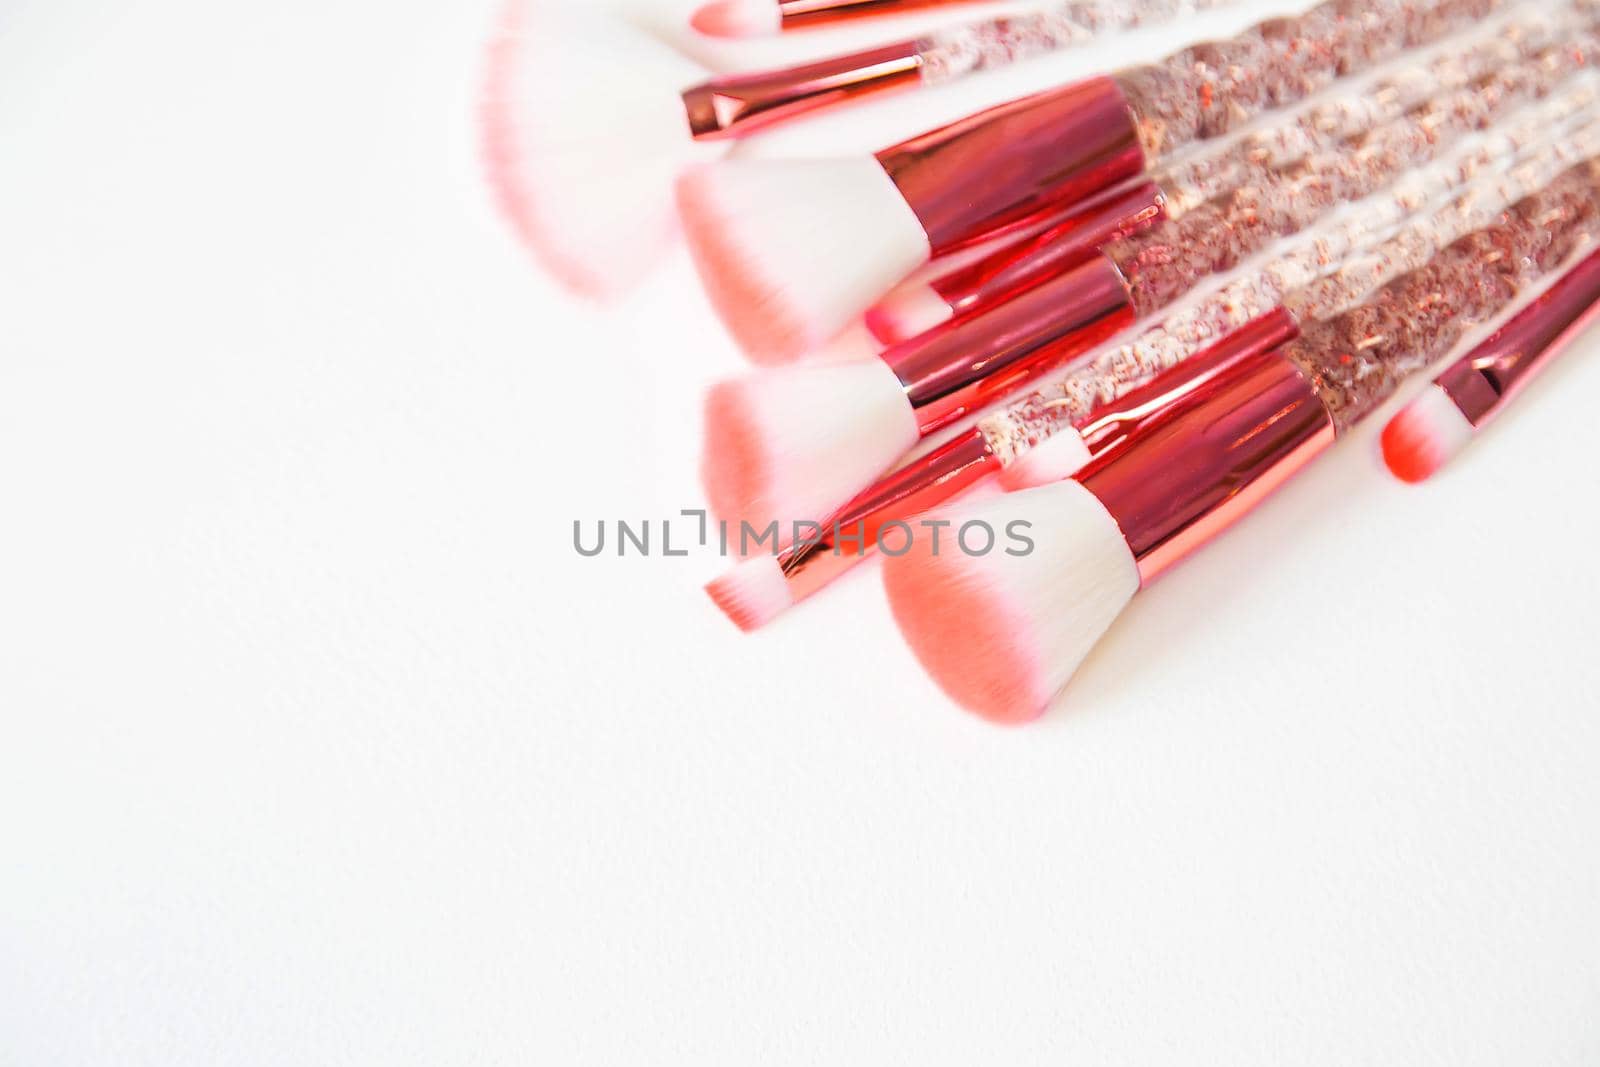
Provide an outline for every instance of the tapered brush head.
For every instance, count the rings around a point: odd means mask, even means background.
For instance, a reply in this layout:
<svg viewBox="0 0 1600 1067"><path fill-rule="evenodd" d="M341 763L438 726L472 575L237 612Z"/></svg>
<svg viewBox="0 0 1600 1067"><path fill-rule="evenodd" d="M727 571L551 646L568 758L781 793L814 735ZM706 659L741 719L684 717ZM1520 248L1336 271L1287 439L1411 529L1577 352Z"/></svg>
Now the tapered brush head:
<svg viewBox="0 0 1600 1067"><path fill-rule="evenodd" d="M1383 430L1381 445L1386 465L1396 477L1409 483L1419 483L1428 479L1457 455L1474 436L1474 427L1444 389L1432 384L1392 419Z"/></svg>
<svg viewBox="0 0 1600 1067"><path fill-rule="evenodd" d="M778 34L782 27L781 14L777 0L715 0L702 6L692 15L691 22L694 29L706 35L728 38L741 38Z"/></svg>
<svg viewBox="0 0 1600 1067"><path fill-rule="evenodd" d="M481 120L486 173L506 216L542 264L569 289L594 298L615 297L635 284L676 243L678 226L671 188L685 164L714 150L691 140L679 91L704 77L704 70L621 21L582 8L527 0L510 0L490 49Z"/></svg>
<svg viewBox="0 0 1600 1067"><path fill-rule="evenodd" d="M1074 480L1008 494L939 514L953 523L935 551L932 536L919 536L905 556L884 558L883 577L895 619L909 646L936 683L957 703L991 721L1013 725L1031 721L1042 713L1140 588L1138 566L1113 518L1093 495ZM984 555L968 554L950 536L974 522L986 524L997 533L997 547ZM1034 544L1029 552L1007 533L1019 532ZM970 538L982 548L981 530Z"/></svg>
<svg viewBox="0 0 1600 1067"><path fill-rule="evenodd" d="M1012 491L1050 484L1070 478L1087 465L1092 457L1081 435L1073 427L1067 426L1059 429L1051 436L1021 454L999 474L999 482L1006 489Z"/></svg>
<svg viewBox="0 0 1600 1067"><path fill-rule="evenodd" d="M776 558L770 555L753 557L738 564L726 574L706 586L706 591L718 608L744 632L751 632L765 625L792 606L794 601L781 566Z"/></svg>
<svg viewBox="0 0 1600 1067"><path fill-rule="evenodd" d="M866 312L865 319L868 328L876 338L886 344L894 344L917 336L940 325L954 317L954 310L929 283L913 280L896 287Z"/></svg>
<svg viewBox="0 0 1600 1067"><path fill-rule="evenodd" d="M707 395L702 473L707 495L716 514L730 523L746 521L759 530L776 518L785 534L796 521L821 521L895 462L918 441L918 426L900 382L880 359L857 362L773 369L715 385Z"/></svg>
<svg viewBox="0 0 1600 1067"><path fill-rule="evenodd" d="M691 251L711 301L732 334L754 361L771 364L793 361L830 339L930 256L928 240L920 224L885 171L872 156L816 160L728 159L688 169L678 183L678 199Z"/></svg>

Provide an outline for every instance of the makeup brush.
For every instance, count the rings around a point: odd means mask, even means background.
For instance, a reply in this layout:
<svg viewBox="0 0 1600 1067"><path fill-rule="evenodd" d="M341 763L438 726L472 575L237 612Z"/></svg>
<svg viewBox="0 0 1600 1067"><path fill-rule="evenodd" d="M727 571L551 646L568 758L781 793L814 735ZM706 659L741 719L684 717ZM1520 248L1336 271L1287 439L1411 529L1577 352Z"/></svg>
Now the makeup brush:
<svg viewBox="0 0 1600 1067"><path fill-rule="evenodd" d="M1137 319L1152 315L1204 280L1204 269L1226 270L1274 240L1316 223L1346 198L1359 199L1375 192L1524 98L1551 90L1546 81L1567 75L1566 64L1541 61L1510 68L1368 135L1356 153L1320 152L1283 175L1271 175L1229 201L1216 230L1171 232L1164 226L1108 247L1101 255L975 317L951 323L888 349L877 359L841 365L809 365L755 373L712 387L707 405L702 478L714 510L726 519L761 524L829 513L890 467L917 442L1095 346ZM1567 113L1594 104L1592 86L1561 102ZM1600 54L1573 49L1560 57Z"/></svg>
<svg viewBox="0 0 1600 1067"><path fill-rule="evenodd" d="M1190 48L1160 63L1047 91L989 109L868 156L797 161L738 159L706 164L685 172L677 189L690 247L713 304L736 339L757 362L789 361L835 334L918 266L991 230L1059 204L1079 200L1164 163L1184 147L1231 132L1265 111L1302 101L1339 77L1366 70L1410 47L1435 41L1496 11L1503 0L1330 0L1297 18L1268 21L1230 41Z"/></svg>
<svg viewBox="0 0 1600 1067"><path fill-rule="evenodd" d="M594 298L612 298L632 287L674 244L680 232L671 187L682 167L719 151L691 141L678 94L682 86L704 77L703 69L623 22L586 8L524 0L509 0L489 52L480 119L487 176L506 216L542 265L569 290Z"/></svg>
<svg viewBox="0 0 1600 1067"><path fill-rule="evenodd" d="M1424 482L1452 460L1486 424L1499 415L1527 383L1600 318L1600 253L1595 253L1573 267L1563 278L1484 343L1451 365L1385 426L1380 443L1387 467L1397 478L1410 483Z"/></svg>
<svg viewBox="0 0 1600 1067"><path fill-rule="evenodd" d="M953 6L975 0L714 0L699 7L691 17L691 24L698 32L715 37L740 38L775 35L779 33L831 26L861 18L901 14L928 8Z"/></svg>
<svg viewBox="0 0 1600 1067"><path fill-rule="evenodd" d="M1578 161L1600 156L1600 122L1592 120L1572 131L1563 122L1593 106L1594 98L1575 89L1520 113L1516 121L1461 153L1407 177L1401 184L1297 239L1264 267L1125 344L1103 352L1048 386L979 421L975 428L881 479L774 555L751 558L708 586L709 595L745 630L757 628L823 587L870 554L879 530L947 503L993 475L1009 489L1060 481L1115 448L1238 359L1271 351L1299 335L1299 323L1332 316L1399 274L1418 268L1459 237L1492 224L1508 206L1547 186ZM1433 212L1414 217L1354 264L1345 263L1348 252L1365 247L1422 206L1460 188L1497 161L1515 162L1530 142L1540 146L1503 175L1483 178L1470 191Z"/></svg>
<svg viewBox="0 0 1600 1067"><path fill-rule="evenodd" d="M1468 330L1501 314L1524 291L1590 244L1600 223L1600 168L1590 161L1508 211L1502 223L1454 243L1423 269L1392 281L1361 306L1306 328L1302 337L1273 352L1239 361L1150 424L1121 449L1069 479L939 515L953 524L1030 522L1031 554L931 552L925 538L884 564L884 582L898 626L929 674L958 704L996 722L1021 723L1040 715L1138 590L1237 520L1383 402L1409 376L1448 352Z"/></svg>
<svg viewBox="0 0 1600 1067"><path fill-rule="evenodd" d="M866 313L866 325L881 342L893 343L1003 301L1073 265L1110 242L1177 217L1260 176L1263 168L1281 168L1390 122L1446 92L1464 89L1503 68L1530 61L1582 27L1571 5L1538 10L1520 9L1503 21L1485 28L1463 46L1433 51L1389 73L1374 84L1360 86L1243 137L1236 143L1172 166L1145 182L1119 192L1108 204L1043 217L1033 230L975 260L905 281Z"/></svg>
<svg viewBox="0 0 1600 1067"><path fill-rule="evenodd" d="M695 137L703 139L742 137L771 125L816 110L887 93L941 86L973 73L1000 69L1045 53L1083 45L1099 36L1162 22L1185 14L1227 5L1235 0L1138 0L1068 0L1035 12L982 20L844 55L777 70L719 76L686 91L683 96ZM771 17L775 4L753 0L744 10Z"/></svg>

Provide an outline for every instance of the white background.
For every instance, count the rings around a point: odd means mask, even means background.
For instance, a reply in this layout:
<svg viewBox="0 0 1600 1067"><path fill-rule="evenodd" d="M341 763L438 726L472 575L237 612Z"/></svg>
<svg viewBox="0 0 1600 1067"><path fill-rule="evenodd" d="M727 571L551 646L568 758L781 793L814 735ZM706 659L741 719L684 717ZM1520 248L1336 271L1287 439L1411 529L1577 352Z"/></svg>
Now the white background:
<svg viewBox="0 0 1600 1067"><path fill-rule="evenodd" d="M474 111L488 3L6 0L0 12L0 1064L574 1063L1589 1064L1600 1062L1600 666L1594 648L1598 351L1586 342L1434 485L1406 489L1380 471L1370 425L1221 542L1140 598L1050 716L1028 730L995 730L949 707L898 643L870 567L762 635L741 639L698 592L718 559L580 560L570 546L573 519L660 517L694 505L698 389L740 366L680 258L620 308L572 303L531 264L488 204L477 166ZM1131 45L1147 52L1243 23L1259 5ZM1059 70L1126 59L1108 48Z"/></svg>

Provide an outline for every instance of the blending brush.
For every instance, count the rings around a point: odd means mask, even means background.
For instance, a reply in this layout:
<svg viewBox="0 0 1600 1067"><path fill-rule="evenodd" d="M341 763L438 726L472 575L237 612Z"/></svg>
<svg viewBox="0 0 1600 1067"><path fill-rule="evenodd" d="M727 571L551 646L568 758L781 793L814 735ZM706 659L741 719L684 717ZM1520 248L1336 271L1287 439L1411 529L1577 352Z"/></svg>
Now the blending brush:
<svg viewBox="0 0 1600 1067"><path fill-rule="evenodd" d="M1593 254L1572 268L1563 278L1484 343L1451 365L1386 425L1380 442L1386 465L1395 476L1411 484L1425 481L1452 460L1534 377L1600 317L1600 253Z"/></svg>
<svg viewBox="0 0 1600 1067"><path fill-rule="evenodd" d="M904 456L920 438L933 434L1095 346L1123 328L1164 309L1215 271L1225 271L1273 241L1313 225L1345 200L1368 197L1526 97L1549 93L1568 72L1567 62L1535 62L1499 73L1369 135L1355 152L1327 151L1265 178L1231 198L1212 229L1172 232L1165 225L1109 246L1098 256L973 317L952 322L889 348L874 359L766 370L717 384L708 394L702 472L712 508L726 520L760 523L827 514ZM1558 99L1559 113L1570 114L1595 104L1594 86L1585 79ZM1468 154L1464 181L1497 158ZM1522 138L1535 140L1544 127L1523 125ZM1559 59L1589 53L1562 50Z"/></svg>
<svg viewBox="0 0 1600 1067"><path fill-rule="evenodd" d="M985 503L938 514L957 529L968 523L1029 523L1035 551L1022 555L930 551L926 538L914 541L905 554L885 560L883 577L897 624L928 673L958 704L996 722L1019 723L1038 717L1139 590L1243 516L1394 393L1407 377L1445 355L1467 331L1502 314L1526 291L1591 243L1600 224L1600 167L1591 160L1508 211L1500 223L1453 243L1424 268L1393 280L1358 307L1306 327L1301 337L1274 351L1237 361L1144 427L1134 439L1066 481L1015 492Z"/></svg>
<svg viewBox="0 0 1600 1067"><path fill-rule="evenodd" d="M1586 96L1577 89L1534 107L1458 156L1418 171L1390 190L1295 240L1265 266L1126 343L1100 353L1059 380L980 420L973 429L873 484L836 512L772 556L752 557L707 587L714 600L745 630L757 628L830 582L870 553L879 529L943 505L994 474L1007 489L1064 479L1114 447L1239 358L1272 350L1299 335L1299 324L1331 316L1399 274L1420 267L1455 239L1491 224L1506 207L1543 188L1577 161L1600 156L1600 121L1568 131L1562 123L1595 103L1593 78ZM1471 190L1432 212L1412 217L1422 206L1460 190L1500 160L1509 166L1531 142L1543 144L1503 176L1482 178ZM1350 253L1367 247L1408 217L1406 224L1352 263Z"/></svg>
<svg viewBox="0 0 1600 1067"><path fill-rule="evenodd" d="M1524 9L1479 33L1462 47L1436 50L1385 74L1377 83L1357 87L1247 135L1220 150L1206 152L1119 192L1104 203L1041 216L1032 228L977 258L910 278L869 309L865 316L868 329L882 343L902 341L955 318L981 311L1046 280L1113 241L1177 219L1194 208L1262 177L1265 169L1281 168L1391 122L1447 92L1463 90L1507 67L1528 63L1582 27L1571 5L1549 9Z"/></svg>
<svg viewBox="0 0 1600 1067"><path fill-rule="evenodd" d="M683 94L693 134L702 139L742 137L777 122L826 107L908 89L939 87L971 73L1000 69L1039 55L1083 45L1101 35L1170 20L1180 14L1224 6L1236 0L1135 0L1071 0L1031 13L987 19L856 52L771 71L722 75L691 88ZM772 12L768 0L754 0L750 6Z"/></svg>
<svg viewBox="0 0 1600 1067"><path fill-rule="evenodd" d="M935 7L948 7L977 0L713 0L698 8L691 17L691 24L698 32L711 36L730 38L741 38L774 35L785 32L831 26L861 18L894 15Z"/></svg>
<svg viewBox="0 0 1600 1067"><path fill-rule="evenodd" d="M1000 227L1059 204L1082 199L1165 163L1183 148L1232 132L1266 111L1302 101L1338 78L1369 69L1409 48L1431 43L1498 10L1505 0L1328 0L1300 17L1268 21L1227 42L1195 46L1158 63L1050 90L986 110L867 156L808 160L725 160L692 168L681 177L677 192L691 251L715 309L751 357L762 362L788 361L826 341L923 263Z"/></svg>

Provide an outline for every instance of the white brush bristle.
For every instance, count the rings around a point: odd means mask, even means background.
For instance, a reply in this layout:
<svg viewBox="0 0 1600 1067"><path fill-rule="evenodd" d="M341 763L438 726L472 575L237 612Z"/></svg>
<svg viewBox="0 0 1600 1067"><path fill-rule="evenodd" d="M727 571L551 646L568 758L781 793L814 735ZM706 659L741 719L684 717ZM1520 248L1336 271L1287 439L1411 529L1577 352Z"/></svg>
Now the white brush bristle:
<svg viewBox="0 0 1600 1067"><path fill-rule="evenodd" d="M896 621L914 653L937 684L960 705L988 719L1009 724L1031 721L1044 711L1139 589L1138 567L1114 519L1091 493L1073 480L967 505L938 516L952 521L935 554L931 535L918 536L910 553L884 559L883 577ZM970 555L953 542L953 534L970 521L986 523L997 533L998 547L984 555ZM1032 524L1022 532L1035 546L1024 555L1009 555L1006 547L1022 551L1007 534L1019 521ZM975 533L972 540L981 548L984 539Z"/></svg>
<svg viewBox="0 0 1600 1067"><path fill-rule="evenodd" d="M586 10L528 0L512 0L491 49L482 112L484 153L488 176L507 216L544 266L569 289L596 298L612 298L636 284L675 244L679 230L671 187L685 165L718 150L692 141L679 93L704 75L704 70L624 23Z"/></svg>
<svg viewBox="0 0 1600 1067"><path fill-rule="evenodd" d="M1418 483L1429 478L1464 449L1475 433L1474 427L1447 393L1435 384L1430 386L1391 420L1382 434L1381 445L1386 464L1395 476L1407 482Z"/></svg>
<svg viewBox="0 0 1600 1067"><path fill-rule="evenodd" d="M869 361L768 370L714 386L707 398L702 475L714 511L728 522L748 521L759 529L776 518L785 532L795 521L820 521L886 470L919 440L916 420L899 380L883 361Z"/></svg>
<svg viewBox="0 0 1600 1067"><path fill-rule="evenodd" d="M999 474L999 482L1008 490L1014 491L1058 482L1071 477L1088 464L1092 456L1077 430L1069 426L1060 429L1051 436L1020 455Z"/></svg>
<svg viewBox="0 0 1600 1067"><path fill-rule="evenodd" d="M872 334L885 344L894 344L917 336L940 325L954 317L954 311L930 284L919 281L910 281L897 287L865 313L865 321Z"/></svg>
<svg viewBox="0 0 1600 1067"><path fill-rule="evenodd" d="M829 340L929 257L929 245L922 227L885 171L872 156L818 160L729 159L694 167L679 180L678 196L690 248L712 303L739 344L758 363L788 363Z"/></svg>
<svg viewBox="0 0 1600 1067"><path fill-rule="evenodd" d="M782 29L782 20L778 0L715 0L699 8L691 18L691 24L697 31L711 36L740 38L778 34Z"/></svg>
<svg viewBox="0 0 1600 1067"><path fill-rule="evenodd" d="M774 556L757 556L740 563L726 574L707 585L706 590L719 609L745 633L764 626L793 605L793 598L781 566Z"/></svg>

